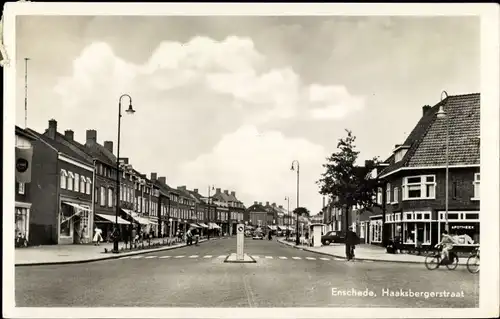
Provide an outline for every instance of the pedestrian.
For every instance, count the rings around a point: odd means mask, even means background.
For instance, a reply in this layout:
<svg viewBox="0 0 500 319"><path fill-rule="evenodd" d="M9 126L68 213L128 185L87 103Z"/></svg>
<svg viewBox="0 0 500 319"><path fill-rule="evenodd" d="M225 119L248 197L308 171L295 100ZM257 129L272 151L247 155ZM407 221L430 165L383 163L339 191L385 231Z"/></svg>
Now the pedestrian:
<svg viewBox="0 0 500 319"><path fill-rule="evenodd" d="M85 235L87 232L87 227L85 224L82 229L80 234L80 238L79 242L80 244L84 243Z"/></svg>
<svg viewBox="0 0 500 319"><path fill-rule="evenodd" d="M103 241L102 234L102 230L96 226L94 230L95 234L93 240L96 246L99 246L100 242Z"/></svg>
<svg viewBox="0 0 500 319"><path fill-rule="evenodd" d="M199 239L200 235L199 234L199 230L195 230L195 246L198 246L199 244Z"/></svg>
<svg viewBox="0 0 500 319"><path fill-rule="evenodd" d="M193 238L192 230L193 229L189 228L186 234L186 242L188 246L191 245L192 245L192 236Z"/></svg>
<svg viewBox="0 0 500 319"><path fill-rule="evenodd" d="M355 246L359 243L359 239L357 235L353 230L352 226L349 226L348 231L347 231L345 240L346 246L346 259L349 261L354 258L354 252Z"/></svg>

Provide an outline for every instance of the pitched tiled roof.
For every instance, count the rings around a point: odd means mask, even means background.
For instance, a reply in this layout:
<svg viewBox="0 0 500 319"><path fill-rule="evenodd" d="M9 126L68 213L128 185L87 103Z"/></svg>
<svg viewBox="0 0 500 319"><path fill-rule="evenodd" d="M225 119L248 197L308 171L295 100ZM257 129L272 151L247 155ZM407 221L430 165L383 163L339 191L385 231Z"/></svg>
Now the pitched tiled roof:
<svg viewBox="0 0 500 319"><path fill-rule="evenodd" d="M385 162L391 164L380 172L380 175L385 175L403 167L424 167L445 165L446 135L446 119L437 119L436 114L439 110L440 106L443 105L449 124L449 165L458 165L479 164L480 93L475 94L457 95L448 97L431 108L419 121L405 141L403 145L408 147L408 150L401 161L394 163L394 154L389 157Z"/></svg>
<svg viewBox="0 0 500 319"><path fill-rule="evenodd" d="M259 204L255 204L247 208L247 211L250 212L267 212L267 211L264 206L263 206Z"/></svg>
<svg viewBox="0 0 500 319"><path fill-rule="evenodd" d="M57 151L62 153L68 156L90 165L94 164L91 162L86 158L82 156L78 153L74 151L69 147L49 137L39 133L31 129L28 129L29 132L41 140L45 142L55 148Z"/></svg>

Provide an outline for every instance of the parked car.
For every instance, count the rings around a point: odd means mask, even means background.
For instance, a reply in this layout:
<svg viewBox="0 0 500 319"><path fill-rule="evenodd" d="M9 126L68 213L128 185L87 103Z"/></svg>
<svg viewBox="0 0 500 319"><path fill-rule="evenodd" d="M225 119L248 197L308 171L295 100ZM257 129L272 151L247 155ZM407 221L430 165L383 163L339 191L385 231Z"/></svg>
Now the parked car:
<svg viewBox="0 0 500 319"><path fill-rule="evenodd" d="M261 232L255 232L252 238L254 240L263 240L264 238L264 234Z"/></svg>
<svg viewBox="0 0 500 319"><path fill-rule="evenodd" d="M341 243L345 242L345 236L343 233L336 231L330 231L325 234L326 235L321 236L321 243L324 245L328 245L331 243Z"/></svg>

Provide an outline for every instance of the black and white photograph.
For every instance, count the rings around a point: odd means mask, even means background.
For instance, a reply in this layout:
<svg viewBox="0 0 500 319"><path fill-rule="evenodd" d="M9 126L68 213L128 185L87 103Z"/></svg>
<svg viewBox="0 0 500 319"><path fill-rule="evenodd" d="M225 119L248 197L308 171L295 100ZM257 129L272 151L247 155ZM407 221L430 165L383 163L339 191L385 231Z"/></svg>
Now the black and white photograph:
<svg viewBox="0 0 500 319"><path fill-rule="evenodd" d="M499 315L499 99L499 7L492 4L357 4L157 3L49 3L29 2L6 2L2 18L2 65L4 76L3 296L5 317L225 318L446 317L493 317ZM480 270L480 251L485 259Z"/></svg>

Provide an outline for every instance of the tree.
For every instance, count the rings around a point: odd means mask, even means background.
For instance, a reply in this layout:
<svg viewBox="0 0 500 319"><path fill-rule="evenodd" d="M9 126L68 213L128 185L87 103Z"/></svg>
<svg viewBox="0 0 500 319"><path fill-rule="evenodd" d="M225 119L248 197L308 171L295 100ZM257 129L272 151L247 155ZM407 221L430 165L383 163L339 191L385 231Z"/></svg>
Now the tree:
<svg viewBox="0 0 500 319"><path fill-rule="evenodd" d="M347 129L347 136L340 139L337 145L338 151L327 158L327 163L323 165L325 171L322 175L321 179L317 182L320 188L320 194L328 196L332 199L332 205L337 208L341 209L345 214L346 231L349 223L349 216L352 208L357 207L364 209L370 208L374 206L379 206L376 202L376 193L378 186L378 180L370 178L370 174L378 163L378 159L374 157L371 161L366 161L365 166L356 166L355 163L358 158L359 151L356 151L355 144L356 137Z"/></svg>
<svg viewBox="0 0 500 319"><path fill-rule="evenodd" d="M293 213L297 215L297 216L301 216L310 217L310 212L307 208L303 207L299 207L295 209L294 209Z"/></svg>

